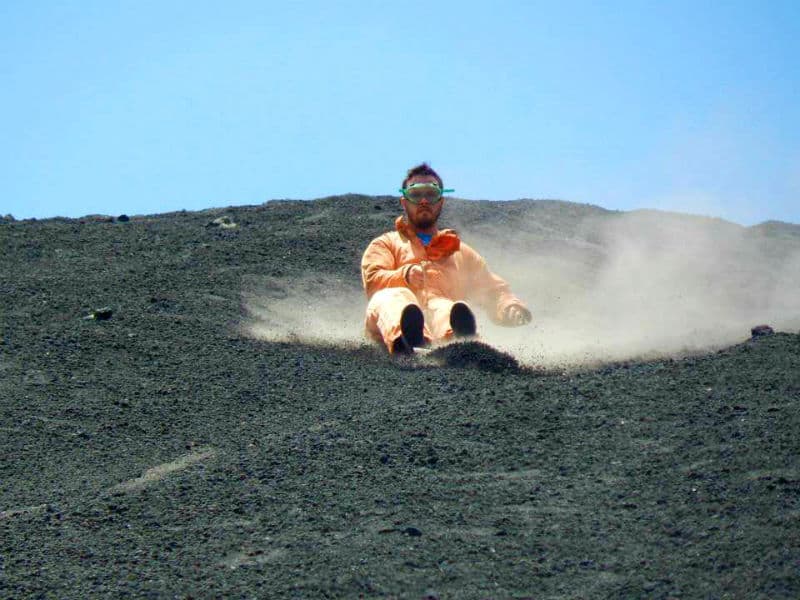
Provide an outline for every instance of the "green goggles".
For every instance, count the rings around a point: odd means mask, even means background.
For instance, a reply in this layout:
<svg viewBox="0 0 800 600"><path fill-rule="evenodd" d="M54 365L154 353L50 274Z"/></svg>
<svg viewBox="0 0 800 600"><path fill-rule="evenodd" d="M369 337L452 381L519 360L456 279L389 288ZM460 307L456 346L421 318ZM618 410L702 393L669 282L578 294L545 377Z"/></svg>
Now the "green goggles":
<svg viewBox="0 0 800 600"><path fill-rule="evenodd" d="M413 204L417 204L424 199L433 204L437 203L441 200L444 193L454 192L454 189L441 189L436 183L415 183L399 190L406 199Z"/></svg>

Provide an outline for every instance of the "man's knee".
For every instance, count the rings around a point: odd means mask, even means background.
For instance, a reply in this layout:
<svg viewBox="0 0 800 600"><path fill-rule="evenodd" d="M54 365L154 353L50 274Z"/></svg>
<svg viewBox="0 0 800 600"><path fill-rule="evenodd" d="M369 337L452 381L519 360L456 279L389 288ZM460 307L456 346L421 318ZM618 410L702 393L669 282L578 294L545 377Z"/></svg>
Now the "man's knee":
<svg viewBox="0 0 800 600"><path fill-rule="evenodd" d="M375 293L370 299L367 308L368 312L380 306L390 306L395 305L401 308L410 303L417 304L417 300L415 295L410 289L402 287L396 287L392 288L385 288Z"/></svg>

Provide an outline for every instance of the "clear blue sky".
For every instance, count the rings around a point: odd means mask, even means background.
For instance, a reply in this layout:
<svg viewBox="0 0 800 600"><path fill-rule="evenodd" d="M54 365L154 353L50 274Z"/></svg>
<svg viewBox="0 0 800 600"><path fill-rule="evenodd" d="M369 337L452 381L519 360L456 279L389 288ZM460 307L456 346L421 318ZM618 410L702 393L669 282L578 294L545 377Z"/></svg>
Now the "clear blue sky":
<svg viewBox="0 0 800 600"><path fill-rule="evenodd" d="M749 225L771 219L800 223L800 1L577 2L257 1L5 1L0 6L0 214L28 217L141 214L259 203L276 198L309 199L343 193L394 194L407 167L428 160L460 197L476 199L557 198L617 209L652 208L707 214Z"/></svg>

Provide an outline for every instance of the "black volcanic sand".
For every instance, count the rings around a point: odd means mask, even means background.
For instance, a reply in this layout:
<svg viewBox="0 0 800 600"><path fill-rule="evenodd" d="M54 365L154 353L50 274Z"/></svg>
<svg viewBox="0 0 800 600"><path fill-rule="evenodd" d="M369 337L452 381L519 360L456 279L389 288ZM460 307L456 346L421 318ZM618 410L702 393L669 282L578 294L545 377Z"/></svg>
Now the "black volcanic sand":
<svg viewBox="0 0 800 600"><path fill-rule="evenodd" d="M395 202L388 198L347 197L306 203L275 201L264 206L133 218L128 222L59 220L0 223L0 326L0 597L527 598L800 598L800 335L779 332L707 355L557 372L520 368L513 359L476 342L442 348L416 360L393 359L374 346L336 347L257 341L239 335L241 293L248 277L288 278L315 272L357 279L359 258L368 240L390 226ZM214 217L229 214L238 228L205 227ZM103 306L114 311L108 320L84 318Z"/></svg>

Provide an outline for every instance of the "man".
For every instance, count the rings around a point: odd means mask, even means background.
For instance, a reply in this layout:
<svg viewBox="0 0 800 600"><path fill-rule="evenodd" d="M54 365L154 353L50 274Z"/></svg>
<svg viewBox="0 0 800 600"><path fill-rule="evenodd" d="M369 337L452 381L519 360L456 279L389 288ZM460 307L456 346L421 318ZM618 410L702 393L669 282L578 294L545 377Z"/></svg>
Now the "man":
<svg viewBox="0 0 800 600"><path fill-rule="evenodd" d="M454 337L467 337L476 335L475 317L467 301L474 302L483 307L494 321L504 325L517 326L530 322L531 314L522 301L513 295L507 283L489 270L483 258L473 249L461 241L454 230L437 228L437 221L445 203L442 193L454 191L444 189L442 179L429 165L423 163L409 170L402 184L400 203L405 213L395 220L395 231L385 233L372 241L364 253L361 264L362 280L368 299L365 324L368 335L385 344L390 353L412 354L414 348Z"/></svg>

